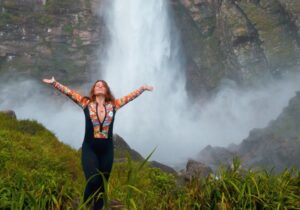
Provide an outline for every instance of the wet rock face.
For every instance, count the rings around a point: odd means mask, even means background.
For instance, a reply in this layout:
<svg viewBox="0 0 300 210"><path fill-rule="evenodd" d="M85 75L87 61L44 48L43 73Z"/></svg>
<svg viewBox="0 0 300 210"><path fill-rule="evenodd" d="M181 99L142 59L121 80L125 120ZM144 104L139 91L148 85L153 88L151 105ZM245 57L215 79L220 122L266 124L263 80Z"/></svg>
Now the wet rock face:
<svg viewBox="0 0 300 210"><path fill-rule="evenodd" d="M200 31L202 35L207 36L209 36L214 31L216 24L216 1L198 0L193 0L195 1L189 0L180 0L180 1L186 9L188 9L190 15L192 19L195 23L197 27Z"/></svg>
<svg viewBox="0 0 300 210"><path fill-rule="evenodd" d="M16 0L2 0L0 3L0 73L17 72L24 76L39 78L50 75L55 75L61 80L81 83L88 79L88 72L93 66L95 60L95 51L100 44L102 30L102 26L99 19L96 15L96 11L91 8L91 2L80 0ZM93 0L94 4L101 0Z"/></svg>
<svg viewBox="0 0 300 210"><path fill-rule="evenodd" d="M178 29L180 31L183 50L186 56L186 76L187 80L186 87L189 92L194 96L205 94L206 91L214 89L220 80L224 77L223 64L224 57L220 49L220 43L216 35L216 17L217 5L215 1L206 1L195 4L194 1L186 0L173 0L172 9L172 16ZM207 9L204 9L206 15L201 15L200 13L203 9L203 7Z"/></svg>
<svg viewBox="0 0 300 210"><path fill-rule="evenodd" d="M238 5L244 10L248 17L258 30L259 36L261 41L263 42L262 47L264 51L270 66L270 69L273 74L278 74L283 73L288 70L293 68L299 64L299 36L297 33L297 28L287 10L280 1L262 0L255 4L253 3L246 4L242 2ZM300 2L297 3L299 6Z"/></svg>
<svg viewBox="0 0 300 210"><path fill-rule="evenodd" d="M261 78L268 75L269 67L266 59L264 55L263 51L260 46L261 42L259 38L257 30L240 7L233 1L223 1L220 6L220 10L218 18L218 29L219 37L222 37L220 41L220 45L225 55L225 61L226 65L229 69L228 70L227 76L235 81L246 84L252 80L256 79Z"/></svg>
<svg viewBox="0 0 300 210"><path fill-rule="evenodd" d="M174 17L181 34L184 49L187 56L187 78L190 79L187 88L193 92L205 89L207 91L213 91L219 84L221 80L225 78L230 79L241 85L252 85L257 83L257 80L263 80L272 77L277 77L289 71L296 71L300 61L299 44L299 33L300 1L294 0L216 0L173 0L172 7L174 11Z"/></svg>

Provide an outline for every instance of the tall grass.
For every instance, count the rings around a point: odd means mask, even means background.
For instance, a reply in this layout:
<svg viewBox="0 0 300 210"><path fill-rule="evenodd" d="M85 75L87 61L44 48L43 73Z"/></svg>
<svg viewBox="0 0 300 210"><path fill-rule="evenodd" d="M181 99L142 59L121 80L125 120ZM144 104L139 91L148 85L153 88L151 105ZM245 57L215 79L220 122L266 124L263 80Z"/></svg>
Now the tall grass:
<svg viewBox="0 0 300 210"><path fill-rule="evenodd" d="M149 167L148 160L154 151L143 161L135 162L128 155L127 162L115 163L109 181L104 180L105 194L96 194L93 196L103 196L105 203L105 208L109 210L110 200L117 200L123 203L123 207L118 209L158 210L169 209L175 210L208 209L283 209L300 210L300 171L293 169L288 169L279 174L274 174L270 171L260 170L246 170L241 168L238 158L233 160L232 168L221 167L216 173L204 178L196 178L183 184L177 180L181 178L162 172L160 169ZM83 193L86 182L83 175L80 163L80 153L58 141L53 134L35 121L18 121L0 113L0 209L10 209L14 210L25 209L90 209L83 201Z"/></svg>
<svg viewBox="0 0 300 210"><path fill-rule="evenodd" d="M69 146L59 142L55 136L41 125L35 121L23 120L19 121L0 112L0 209L69 209L73 209L74 198L81 197L83 178L79 158L79 153Z"/></svg>

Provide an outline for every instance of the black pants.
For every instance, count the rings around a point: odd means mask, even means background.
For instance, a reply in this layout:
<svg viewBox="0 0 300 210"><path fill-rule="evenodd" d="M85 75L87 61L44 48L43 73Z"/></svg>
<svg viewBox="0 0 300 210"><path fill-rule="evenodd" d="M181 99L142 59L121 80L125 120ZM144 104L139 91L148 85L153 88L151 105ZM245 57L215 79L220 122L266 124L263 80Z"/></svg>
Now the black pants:
<svg viewBox="0 0 300 210"><path fill-rule="evenodd" d="M94 193L98 191L98 193L90 200L94 203L93 208L94 210L98 210L102 208L104 204L104 200L102 196L97 200L99 193L104 193L103 179L100 173L103 173L104 177L108 181L112 167L113 161L113 139L94 139L88 143L85 140L82 145L82 165L87 182L84 194L84 202L86 202Z"/></svg>

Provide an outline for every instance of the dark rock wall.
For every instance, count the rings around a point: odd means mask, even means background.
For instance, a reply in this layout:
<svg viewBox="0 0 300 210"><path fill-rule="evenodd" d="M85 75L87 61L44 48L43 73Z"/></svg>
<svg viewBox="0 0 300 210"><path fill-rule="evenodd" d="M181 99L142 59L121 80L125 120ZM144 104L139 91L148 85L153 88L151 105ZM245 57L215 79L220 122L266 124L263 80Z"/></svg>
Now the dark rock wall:
<svg viewBox="0 0 300 210"><path fill-rule="evenodd" d="M103 25L93 9L93 5L98 1L80 0L0 0L0 74L6 73L38 78L42 78L43 76L54 75L59 79L63 81L69 81L72 83L79 83L87 80L95 58L96 49L100 46L102 37L101 35Z"/></svg>
<svg viewBox="0 0 300 210"><path fill-rule="evenodd" d="M172 6L175 12L174 18L181 33L181 37L186 55L187 59L187 87L194 95L198 95L204 92L214 91L223 79L230 79L243 86L254 85L269 78L279 78L286 73L299 70L300 55L299 52L299 29L300 1L294 0L186 0L172 0Z"/></svg>

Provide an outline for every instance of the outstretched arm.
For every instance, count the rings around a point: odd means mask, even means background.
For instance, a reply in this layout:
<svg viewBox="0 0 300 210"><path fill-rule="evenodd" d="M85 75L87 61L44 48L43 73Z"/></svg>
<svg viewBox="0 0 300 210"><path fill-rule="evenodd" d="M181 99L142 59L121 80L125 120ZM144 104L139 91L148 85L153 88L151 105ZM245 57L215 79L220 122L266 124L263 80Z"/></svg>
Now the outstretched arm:
<svg viewBox="0 0 300 210"><path fill-rule="evenodd" d="M139 88L135 90L127 95L115 100L115 106L116 110L120 109L121 107L125 105L129 102L133 100L143 93L143 92L147 90L152 92L153 88L152 86L144 85Z"/></svg>
<svg viewBox="0 0 300 210"><path fill-rule="evenodd" d="M60 92L64 94L74 101L74 102L80 106L80 107L85 108L88 103L89 103L89 99L86 98L81 96L80 94L75 91L70 89L66 86L63 85L55 80L53 76L52 79L43 79L43 82L50 84L55 88L60 91Z"/></svg>

